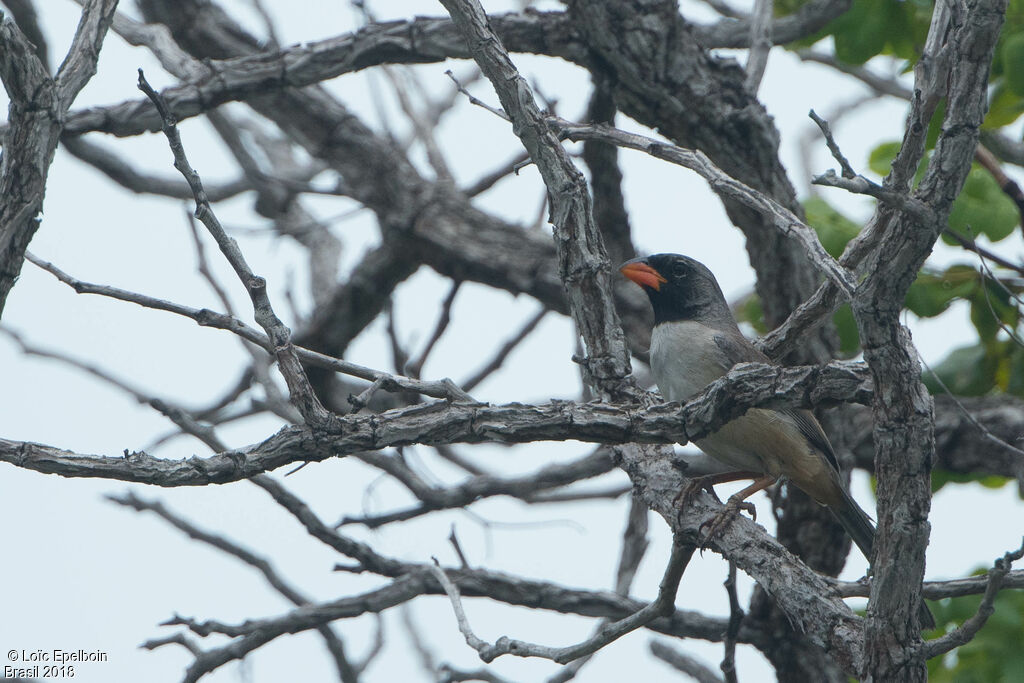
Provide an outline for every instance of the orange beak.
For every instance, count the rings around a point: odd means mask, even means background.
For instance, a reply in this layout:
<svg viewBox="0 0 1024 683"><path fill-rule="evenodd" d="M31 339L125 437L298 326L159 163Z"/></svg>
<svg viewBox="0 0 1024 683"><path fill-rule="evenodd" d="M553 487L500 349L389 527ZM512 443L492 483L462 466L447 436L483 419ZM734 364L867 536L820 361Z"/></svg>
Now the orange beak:
<svg viewBox="0 0 1024 683"><path fill-rule="evenodd" d="M656 291L660 291L660 285L668 281L660 273L641 259L633 259L623 264L620 268L620 272L629 279L639 285L652 288Z"/></svg>

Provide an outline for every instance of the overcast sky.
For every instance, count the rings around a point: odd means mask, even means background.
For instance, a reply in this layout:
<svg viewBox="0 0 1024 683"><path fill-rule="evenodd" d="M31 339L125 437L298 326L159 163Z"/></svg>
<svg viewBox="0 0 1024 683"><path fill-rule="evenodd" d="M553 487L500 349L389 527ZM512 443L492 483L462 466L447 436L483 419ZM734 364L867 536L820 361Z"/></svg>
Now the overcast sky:
<svg viewBox="0 0 1024 683"><path fill-rule="evenodd" d="M382 585L380 578L331 573L337 556L314 540L261 491L246 482L171 491L98 480L66 480L0 464L0 650L82 649L108 652L107 663L84 665L77 681L177 681L192 657L179 647L143 652L138 643L172 632L158 624L175 614L232 622L284 613L289 607L254 571L221 553L199 546L156 519L102 501L103 494L132 490L265 555L294 585L324 601ZM101 298L79 295L28 263L4 310L3 323L37 344L95 363L153 395L193 407L210 403L238 377L248 358L236 338L180 318ZM81 279L113 285L195 306L221 307L197 271L183 204L133 195L59 150L50 173L43 222L29 250ZM608 589L612 584L628 504L624 500L563 508L492 499L472 505L474 516L455 510L373 532L347 529L385 554L416 561L455 559L446 538L453 523L472 564L578 587ZM149 448L172 430L165 418L108 385L55 362L23 357L6 337L0 337L0 436L104 455ZM702 180L686 170L622 151L628 207L642 252L679 251L701 260L714 271L730 299L746 294L753 284L741 237ZM1012 485L996 491L952 485L934 499L927 576L935 580L969 573L1019 543L1018 532L991 520L1024 512ZM853 82L775 49L760 94L781 132L783 160L802 196L807 191L798 148L809 130L808 109L827 117L865 91ZM453 311L453 324L424 370L424 377L466 378L539 304L471 284L463 286ZM541 401L578 395L572 328L565 319L549 316L503 369L473 393L482 401ZM284 481L326 520L408 505L405 491L348 458L312 465ZM256 272L268 278L278 313L294 323L283 292L292 289L301 311L310 307L303 252L288 240L275 238L251 211L252 197L246 195L215 206ZM440 131L448 160L460 181L469 182L515 155L518 145L507 123L466 103ZM224 666L209 681L327 680L333 672L318 634L309 633L277 640L249 657L250 663ZM555 646L584 639L596 622L473 600L466 605L478 635L491 641L503 635ZM155 87L173 84L146 51L130 47L111 32L102 51L98 73L72 109L138 98L135 70L141 65ZM855 167L865 171L869 149L901 135L905 106L882 99L859 108L835 126L836 137ZM267 2L286 45L352 31L357 21L346 2ZM398 334L415 349L429 333L448 283L423 269L397 290ZM640 631L605 649L579 676L579 681L670 678L669 670L645 653L652 634ZM446 600L430 598L415 601L412 614L438 659L468 669L481 665L460 636ZM519 68L559 101L559 114L576 119L583 113L588 83L581 70L558 61L518 55ZM533 444L517 448L475 447L471 457L502 473L525 472L590 451L586 444ZM725 615L725 564L711 552L690 562L676 604ZM511 220L534 221L543 195L537 174L529 167L482 197L480 205ZM936 321L907 320L924 357L931 363L975 337L963 306ZM371 682L427 679L410 648L395 610L385 615L386 650L368 672ZM235 177L230 155L205 122L192 119L180 127L192 163L208 182ZM121 139L90 136L152 173L175 174L163 136ZM344 272L379 238L369 211L331 223L344 245ZM73 2L38 2L54 60L64 55L79 14ZM669 552L664 521L651 516L652 545L634 585L635 596L652 599ZM384 81L353 73L326 85L377 129L382 125L368 92ZM390 356L379 321L351 347L347 359L390 370ZM281 426L278 418L260 417L223 428L222 435L233 447L260 441ZM540 680L555 669L550 662L502 658L493 670L521 682ZM335 624L356 658L370 645L375 620L366 617ZM439 3L386 1L373 5L383 18L442 14ZM466 70L465 62L415 67L427 92L447 92L445 69ZM191 438L177 438L148 451L164 458L180 458L209 452ZM410 449L418 467L444 482L459 474L425 449ZM738 663L741 680L762 680L770 669L752 648L742 648ZM860 221L871 213L868 202L830 189L824 196ZM715 668L722 657L719 645L679 640L672 643ZM208 252L242 313L250 310L243 292L211 244ZM345 215L352 203L342 198L312 198L308 204L324 219ZM873 505L865 474L854 476L854 495L869 510ZM222 3L260 31L247 1ZM939 245L934 262L971 261L960 251ZM822 144L811 155L814 173L834 165ZM861 577L867 563L854 551L844 576ZM758 496L759 522L773 528L766 497ZM494 103L493 91L478 84L475 94ZM486 2L487 10L513 9L514 3ZM389 107L388 121L401 131L401 116ZM1001 252L1017 258L1023 251L1019 242ZM689 16L707 16L702 7L688 7ZM648 132L622 118L620 127ZM626 482L617 471L602 481Z"/></svg>

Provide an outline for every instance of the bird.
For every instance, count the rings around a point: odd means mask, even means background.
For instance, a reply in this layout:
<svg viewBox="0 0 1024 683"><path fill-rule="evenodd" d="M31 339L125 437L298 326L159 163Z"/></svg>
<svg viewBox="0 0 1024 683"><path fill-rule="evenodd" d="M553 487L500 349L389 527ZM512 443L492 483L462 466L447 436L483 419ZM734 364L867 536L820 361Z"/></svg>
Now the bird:
<svg viewBox="0 0 1024 683"><path fill-rule="evenodd" d="M808 410L754 408L694 443L707 455L735 471L705 477L688 490L690 494L709 485L742 479L754 479L753 483L729 498L723 511L711 522L705 544L742 509L754 512L746 498L784 478L820 504L826 505L870 563L876 530L869 516L854 500L844 484L838 459L830 442L816 417ZM655 314L650 346L650 368L664 400L684 403L740 362L774 363L742 334L714 275L704 264L685 255L666 253L632 259L620 265L620 273L645 290ZM924 628L934 628L934 619L922 601L920 616Z"/></svg>

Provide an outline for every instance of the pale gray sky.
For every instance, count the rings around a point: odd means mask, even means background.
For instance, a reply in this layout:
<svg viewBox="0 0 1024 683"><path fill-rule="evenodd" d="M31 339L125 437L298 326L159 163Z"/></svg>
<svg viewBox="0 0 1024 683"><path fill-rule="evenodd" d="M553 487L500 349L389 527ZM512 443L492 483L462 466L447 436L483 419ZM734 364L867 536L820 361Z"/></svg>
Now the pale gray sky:
<svg viewBox="0 0 1024 683"><path fill-rule="evenodd" d="M160 490L110 481L61 479L1 465L0 475L0 651L64 648L106 651L109 662L83 665L76 681L177 681L192 657L175 646L145 653L137 644L172 632L157 625L175 613L230 622L282 613L289 608L249 567L187 540L164 523L102 501L102 495L131 489L144 498L157 498L203 527L225 534L272 560L281 573L304 591L324 601L378 586L380 579L330 572L338 557L313 540L263 493L245 482L193 489ZM208 402L237 377L247 358L229 333L199 328L190 321L73 291L27 263L4 313L4 322L35 343L96 363L154 395L195 407ZM197 271L182 204L132 195L59 150L50 174L43 223L30 250L80 279L109 284L193 305L220 308ZM376 532L348 529L382 552L411 560L454 559L446 538L453 522L473 564L579 587L610 588L627 507L624 501L572 507L532 507L493 498L471 508L489 520L539 526L485 528L464 512L445 512ZM68 367L21 356L8 339L0 336L0 372L8 389L0 394L0 435L104 455L143 448L170 430L166 420L109 386ZM710 266L730 298L748 291L753 283L740 232L728 223L718 201L696 175L632 152L622 152L626 195L640 250L685 252ZM1014 487L982 492L975 486L951 486L934 499L928 577L963 575L1019 542L1019 531L990 520L1024 513ZM802 194L797 145L810 125L808 108L825 115L863 90L855 83L775 49L769 62L761 97L781 130L783 159ZM424 370L424 377L466 377L538 305L527 299L466 284L454 308L452 326ZM577 394L571 327L566 320L550 316L502 370L474 393L489 401L538 401ZM311 465L285 482L329 522L367 508L381 512L408 503L405 493L353 459ZM461 179L470 179L512 157L518 145L508 125L481 109L465 106L441 131L450 165ZM326 680L333 672L318 635L285 637L209 677L210 681ZM503 635L559 646L585 638L595 621L469 600L466 609L479 636L492 640ZM99 72L73 108L138 98L135 69L142 65L154 86L172 84L145 50L130 48L111 32L101 56ZM303 253L290 242L247 230L236 233L253 270L267 277L278 310L289 317L282 292L291 280L301 306L306 303ZM865 169L868 150L901 134L904 105L887 99L864 107L836 126L836 137L855 167ZM645 652L651 634L640 631L605 649L579 676L580 682L668 679L675 675ZM267 1L286 44L345 33L356 24L346 2L292 1L286 13ZM423 341L449 285L425 269L399 287L397 308L402 339ZM480 666L475 653L464 644L445 599L418 599L412 611L438 658L465 669ZM678 605L725 615L725 563L708 552L690 563L680 589ZM561 115L576 118L583 110L587 80L570 64L516 56L520 68L559 98ZM478 447L472 455L498 472L523 472L588 451L584 444L535 444L516 448ZM542 195L537 175L530 167L484 196L482 205L510 219L533 221ZM963 308L937 321L908 321L924 357L932 362L975 337ZM385 615L387 648L370 670L370 681L426 680L409 649L396 612ZM205 123L190 120L180 127L190 159L206 181L231 178L234 166ZM162 135L122 140L97 138L152 173L175 174ZM652 517L652 546L635 583L635 596L653 598L668 552L664 522ZM54 58L63 54L78 18L74 3L39 2ZM345 244L345 270L378 238L367 211L333 228ZM377 122L366 75L354 73L327 84L367 121ZM349 360L389 370L390 358L379 322L350 348ZM279 420L263 417L224 428L222 436L234 446L259 441L278 428ZM540 680L555 669L550 662L504 657L493 670L519 681ZM369 646L374 620L363 618L335 624L355 657ZM214 207L225 225L257 229L247 195ZM441 14L439 3L388 1L375 8L385 17ZM741 680L763 680L769 669L757 652L743 647L738 662ZM208 251L244 318L250 318L244 294L212 246ZM207 453L197 441L181 438L152 451L168 459ZM448 90L447 64L415 68L428 92ZM858 219L869 215L869 203L832 189L824 195ZM717 668L721 646L691 641L673 644ZM429 472L449 481L457 474L424 449L413 449ZM310 200L320 217L339 216L351 206L345 199ZM247 1L223 3L260 30ZM816 173L834 166L823 144L812 155ZM855 477L855 496L870 509L866 475ZM969 260L963 253L939 246L935 261ZM867 563L854 552L846 576L861 576ZM771 527L767 500L760 497L758 520ZM516 3L486 2L488 10L511 9ZM495 102L490 88L477 86L476 95ZM605 480L626 481L618 471ZM1020 240L1008 252L1021 254Z"/></svg>

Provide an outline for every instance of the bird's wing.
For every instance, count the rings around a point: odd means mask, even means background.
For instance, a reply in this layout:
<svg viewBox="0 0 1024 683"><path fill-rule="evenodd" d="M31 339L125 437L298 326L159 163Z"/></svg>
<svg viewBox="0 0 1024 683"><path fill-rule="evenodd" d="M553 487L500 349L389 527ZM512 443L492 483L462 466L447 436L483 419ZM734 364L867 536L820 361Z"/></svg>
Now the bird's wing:
<svg viewBox="0 0 1024 683"><path fill-rule="evenodd" d="M810 411L804 410L781 410L780 413L790 418L795 424L800 432L810 443L814 448L823 454L826 460L836 473L840 474L840 467L837 457L831 444L818 421Z"/></svg>
<svg viewBox="0 0 1024 683"><path fill-rule="evenodd" d="M779 410L778 413L790 419L812 446L823 454L826 460L836 473L840 472L838 460L833 448L820 424L811 412L806 410ZM729 368L740 362L757 362L775 364L765 355L744 338L739 338L729 335L719 334L714 337L716 345L720 349Z"/></svg>

